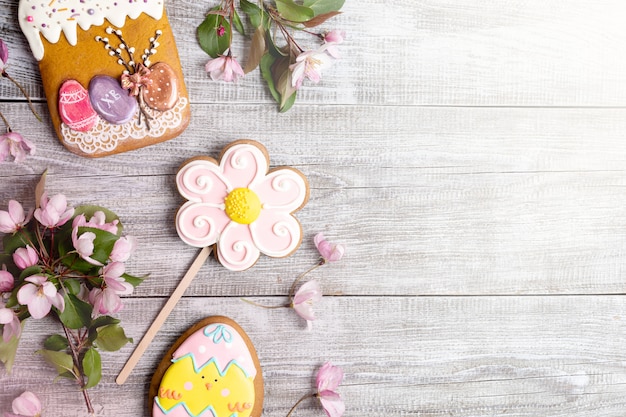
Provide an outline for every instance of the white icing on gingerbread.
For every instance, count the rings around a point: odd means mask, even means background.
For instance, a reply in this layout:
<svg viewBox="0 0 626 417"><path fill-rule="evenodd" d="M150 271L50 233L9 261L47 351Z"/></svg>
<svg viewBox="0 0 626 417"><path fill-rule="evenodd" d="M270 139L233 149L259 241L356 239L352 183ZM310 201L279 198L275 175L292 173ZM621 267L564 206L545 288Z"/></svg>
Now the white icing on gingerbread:
<svg viewBox="0 0 626 417"><path fill-rule="evenodd" d="M106 18L113 26L123 27L127 18L135 19L144 13L157 20L162 18L164 7L164 0L20 0L18 15L19 24L30 45L34 57L39 61L44 58L44 48L41 36L45 37L50 43L58 43L62 31L70 45L75 46L77 42L77 25L83 30L88 30L92 25L99 26L103 24Z"/></svg>

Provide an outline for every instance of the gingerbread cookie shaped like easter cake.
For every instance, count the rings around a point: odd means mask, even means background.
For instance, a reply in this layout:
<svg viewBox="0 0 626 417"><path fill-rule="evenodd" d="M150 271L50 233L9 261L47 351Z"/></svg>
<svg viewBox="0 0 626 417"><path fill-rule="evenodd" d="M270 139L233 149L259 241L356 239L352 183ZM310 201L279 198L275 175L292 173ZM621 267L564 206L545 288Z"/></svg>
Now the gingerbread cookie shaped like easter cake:
<svg viewBox="0 0 626 417"><path fill-rule="evenodd" d="M18 16L20 26L38 63L52 121L60 141L72 152L87 157L100 157L139 148L171 139L182 133L189 123L190 113L188 97L175 41L166 13L163 0L20 0Z"/></svg>
<svg viewBox="0 0 626 417"><path fill-rule="evenodd" d="M259 361L253 345L248 336L238 324L229 318L221 316L213 316L200 321L181 336L164 357L154 374L150 385L149 396L152 417L260 417L263 409L264 392L263 379Z"/></svg>

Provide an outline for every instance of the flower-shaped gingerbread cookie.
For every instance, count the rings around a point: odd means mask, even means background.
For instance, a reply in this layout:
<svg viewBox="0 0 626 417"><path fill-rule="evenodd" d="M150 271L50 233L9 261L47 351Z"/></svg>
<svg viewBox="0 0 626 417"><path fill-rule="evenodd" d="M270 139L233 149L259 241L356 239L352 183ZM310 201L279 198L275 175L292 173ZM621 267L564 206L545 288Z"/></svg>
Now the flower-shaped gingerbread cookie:
<svg viewBox="0 0 626 417"><path fill-rule="evenodd" d="M188 200L177 213L176 224L178 233L182 240L191 246L204 247L215 245L218 260L227 268L234 271L241 271L249 268L255 264L261 253L271 257L285 257L294 252L301 243L302 231L300 224L292 214L305 205L308 199L309 191L307 180L301 172L291 167L280 167L270 170L268 153L262 145L253 141L243 140L231 143L224 150L219 161L208 157L195 158L186 162L179 171L176 178L178 190L182 196Z"/></svg>

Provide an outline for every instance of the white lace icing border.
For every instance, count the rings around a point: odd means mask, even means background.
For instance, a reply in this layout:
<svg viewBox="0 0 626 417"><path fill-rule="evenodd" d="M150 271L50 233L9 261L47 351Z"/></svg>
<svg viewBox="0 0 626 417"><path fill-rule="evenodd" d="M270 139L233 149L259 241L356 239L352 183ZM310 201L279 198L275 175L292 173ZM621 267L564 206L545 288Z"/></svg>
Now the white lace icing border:
<svg viewBox="0 0 626 417"><path fill-rule="evenodd" d="M179 127L183 121L183 111L188 104L187 97L180 97L175 107L165 112L146 108L147 113L152 117L149 130L146 126L145 116L139 125L139 109L135 114L132 120L122 125L111 124L99 117L97 122L93 128L86 132L80 132L72 130L65 124L61 122L61 135L67 144L78 148L81 152L91 155L98 153L112 152L122 143L128 140L140 140L146 137L159 137L164 135L166 131Z"/></svg>

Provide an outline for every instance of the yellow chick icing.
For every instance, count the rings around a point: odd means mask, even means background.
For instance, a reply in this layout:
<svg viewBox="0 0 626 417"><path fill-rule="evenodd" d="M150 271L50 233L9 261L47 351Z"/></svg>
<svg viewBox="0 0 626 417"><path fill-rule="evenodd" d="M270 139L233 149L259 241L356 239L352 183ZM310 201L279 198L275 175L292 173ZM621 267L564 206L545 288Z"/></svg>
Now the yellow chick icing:
<svg viewBox="0 0 626 417"><path fill-rule="evenodd" d="M215 361L210 361L196 372L192 356L189 355L175 361L167 370L162 380L158 393L157 402L165 413L180 404L192 416L198 416L210 409L216 417L249 417L254 403L254 386L252 377L247 377L242 369L236 363L231 362L223 373L219 371Z"/></svg>
<svg viewBox="0 0 626 417"><path fill-rule="evenodd" d="M262 410L262 381L255 352L246 335L234 322L217 321L213 318L209 325L195 328L173 351L170 363L161 375L158 388L153 391L153 417L259 417Z"/></svg>

